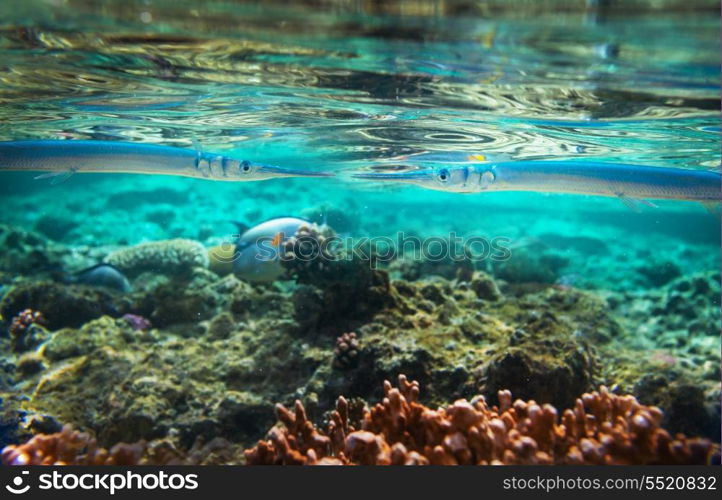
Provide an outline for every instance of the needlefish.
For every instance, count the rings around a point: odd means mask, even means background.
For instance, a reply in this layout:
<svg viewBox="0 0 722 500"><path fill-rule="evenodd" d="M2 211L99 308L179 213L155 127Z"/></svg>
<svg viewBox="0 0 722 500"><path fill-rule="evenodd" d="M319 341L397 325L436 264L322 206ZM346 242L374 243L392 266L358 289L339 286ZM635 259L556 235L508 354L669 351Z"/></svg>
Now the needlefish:
<svg viewBox="0 0 722 500"><path fill-rule="evenodd" d="M200 149L189 149L157 145L110 141L82 140L41 140L28 141L0 142L0 171L48 171L35 178L52 178L54 183L61 182L74 173L127 173L181 176L222 181L257 181L285 177L329 177L329 173L272 166L201 151Z"/></svg>
<svg viewBox="0 0 722 500"><path fill-rule="evenodd" d="M358 179L407 183L434 190L462 193L476 193L500 191L527 191L617 197L630 208L637 209L639 203L655 206L648 199L686 200L702 202L707 208L721 200L722 182L720 172L597 162L528 160L480 164L471 166L447 167L406 171L355 173L352 177Z"/></svg>

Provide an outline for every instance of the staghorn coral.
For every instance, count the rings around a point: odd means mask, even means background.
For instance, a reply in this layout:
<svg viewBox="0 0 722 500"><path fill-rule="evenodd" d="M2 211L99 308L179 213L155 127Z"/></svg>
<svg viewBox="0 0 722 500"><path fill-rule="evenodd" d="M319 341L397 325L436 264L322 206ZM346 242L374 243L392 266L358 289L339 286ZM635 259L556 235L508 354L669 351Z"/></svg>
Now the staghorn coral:
<svg viewBox="0 0 722 500"><path fill-rule="evenodd" d="M61 432L45 435L38 435L21 445L10 445L4 448L1 455L2 465L136 465L140 463L146 447L143 442L132 444L118 443L108 450L98 447L96 440L86 433L75 431L69 426L65 426Z"/></svg>
<svg viewBox="0 0 722 500"><path fill-rule="evenodd" d="M293 413L279 404L276 408L278 417L283 425L274 427L266 440L245 452L247 463L268 465L293 464L384 465L529 464L706 464L719 455L719 448L708 440L687 438L680 434L673 436L659 426L663 414L658 408L641 405L634 397L614 395L602 386L600 391L581 395L572 409L565 410L560 418L555 408L547 404L541 406L533 401L512 400L510 391L499 391L499 406L489 407L482 396L471 401L459 400L445 408L434 410L418 403L419 385L400 375L398 388L393 388L387 380L384 384L385 398L365 413L360 429L356 430L348 423L348 404L343 397L339 398L325 433L318 431L307 418L302 404L297 400Z"/></svg>
<svg viewBox="0 0 722 500"><path fill-rule="evenodd" d="M143 243L134 246L117 250L111 253L105 258L105 262L116 267L130 276L136 276L144 272L152 272L162 274L175 274L187 272L196 267L208 268L209 262L208 253L201 243L192 240L182 239L173 239Z"/></svg>

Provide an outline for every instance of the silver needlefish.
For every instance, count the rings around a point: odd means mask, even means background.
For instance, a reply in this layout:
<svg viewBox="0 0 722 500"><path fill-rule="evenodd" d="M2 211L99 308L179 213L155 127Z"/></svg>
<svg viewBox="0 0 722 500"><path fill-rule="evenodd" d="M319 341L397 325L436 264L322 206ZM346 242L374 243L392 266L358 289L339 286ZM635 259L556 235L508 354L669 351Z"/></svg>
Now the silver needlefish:
<svg viewBox="0 0 722 500"><path fill-rule="evenodd" d="M331 173L286 168L261 164L197 150L157 145L110 141L80 140L41 140L28 141L0 142L0 171L45 171L50 172L36 178L52 178L56 181L61 181L74 173L127 173L181 176L222 181L255 181L286 177L330 177Z"/></svg>
<svg viewBox="0 0 722 500"><path fill-rule="evenodd" d="M240 234L236 242L232 265L233 273L240 278L255 282L269 282L279 278L285 273L280 261L281 249L283 245L290 237L294 236L301 226L312 226L312 221L295 217L276 217L249 228L239 224Z"/></svg>
<svg viewBox="0 0 722 500"><path fill-rule="evenodd" d="M614 163L570 161L533 161L529 160L493 163L459 167L446 167L398 172L373 172L351 174L353 178L360 179L406 183L434 190L463 193L475 193L501 191L525 191L592 195L618 198L631 208L636 208L637 203L651 204L646 199L657 199L697 201L706 205L719 202L721 198L722 183L720 171L704 171Z"/></svg>

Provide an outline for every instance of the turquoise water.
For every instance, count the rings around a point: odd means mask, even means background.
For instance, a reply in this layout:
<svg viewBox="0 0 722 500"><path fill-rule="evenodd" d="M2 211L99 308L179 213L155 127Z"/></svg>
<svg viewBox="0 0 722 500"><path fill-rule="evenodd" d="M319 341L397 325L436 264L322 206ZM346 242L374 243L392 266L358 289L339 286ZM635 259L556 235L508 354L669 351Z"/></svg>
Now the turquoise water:
<svg viewBox="0 0 722 500"><path fill-rule="evenodd" d="M69 1L4 2L0 10L0 141L66 139L129 141L210 151L252 161L338 174L330 179L283 179L249 183L229 183L164 176L78 174L55 186L31 173L0 172L0 219L4 237L0 283L5 293L22 284L48 280L92 266L114 251L141 243L185 237L208 248L233 240L235 220L254 225L276 216L298 216L329 225L343 237L398 237L399 232L420 237L505 238L512 253L509 261L475 261L474 270L491 274L514 308L530 311L550 291L582 290L599 300L624 332L611 342L575 330L598 348L599 365L586 390L605 384L663 408L673 430L719 440L719 309L720 219L694 202L660 201L634 212L615 198L539 193L454 194L350 179L350 172L415 166L420 155L439 155L423 165L437 167L484 158L597 161L712 171L720 170L719 13L715 2L638 2L625 8L613 2L404 2L398 3L332 2L319 7L283 3L93 2ZM229 307L221 302L197 314L193 305L177 302L179 320L159 322L159 343L193 338ZM418 283L448 282L455 286L465 280L454 265L416 265L400 256L381 265L393 278ZM334 390L318 371L314 378L301 370L289 379L265 381L285 386L266 394L259 388L233 386L269 402L318 393L322 395ZM36 396L23 406L23 417L39 412L103 436L114 420L76 415ZM236 313L236 329L262 336L278 325L263 321L300 321L277 312ZM305 342L332 350L336 335L374 323L371 318L343 317L336 328L321 325ZM3 401L35 389L42 373L3 380ZM136 294L152 296L158 283L175 277L159 271L160 276L131 279ZM256 291L271 290L290 300L298 283L283 279L273 284L255 284ZM465 387L435 394L448 401L484 388L470 375ZM149 438L130 424L106 434L107 440ZM355 380L369 374L331 374L350 383L338 387L367 396ZM240 436L221 430L217 434L246 443L263 436L263 425ZM656 382L642 381L635 364L659 374ZM157 310L128 306L116 310L153 317ZM693 401L679 401L687 386L700 388ZM690 292L701 279L707 284L699 294ZM17 364L19 353L9 354L5 363ZM85 320L58 326L80 329ZM484 360L475 359L465 367L470 372ZM58 369L54 361L45 361L46 371ZM541 392L522 396L544 400ZM570 312L551 306L562 317Z"/></svg>

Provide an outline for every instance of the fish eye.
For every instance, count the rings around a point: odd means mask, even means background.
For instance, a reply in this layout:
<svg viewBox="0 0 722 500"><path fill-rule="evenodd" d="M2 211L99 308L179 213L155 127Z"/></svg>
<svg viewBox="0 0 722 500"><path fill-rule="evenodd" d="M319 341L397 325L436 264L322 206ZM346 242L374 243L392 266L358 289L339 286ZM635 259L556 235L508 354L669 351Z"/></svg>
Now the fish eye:
<svg viewBox="0 0 722 500"><path fill-rule="evenodd" d="M448 169L441 169L437 174L437 179L441 182L447 182L450 178L450 173Z"/></svg>
<svg viewBox="0 0 722 500"><path fill-rule="evenodd" d="M251 171L251 163L247 160L245 160L241 162L241 168L242 172L247 173Z"/></svg>

